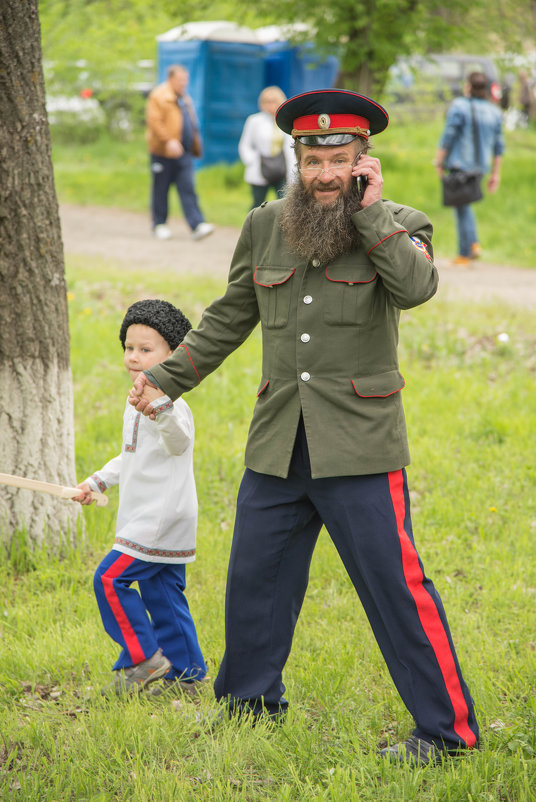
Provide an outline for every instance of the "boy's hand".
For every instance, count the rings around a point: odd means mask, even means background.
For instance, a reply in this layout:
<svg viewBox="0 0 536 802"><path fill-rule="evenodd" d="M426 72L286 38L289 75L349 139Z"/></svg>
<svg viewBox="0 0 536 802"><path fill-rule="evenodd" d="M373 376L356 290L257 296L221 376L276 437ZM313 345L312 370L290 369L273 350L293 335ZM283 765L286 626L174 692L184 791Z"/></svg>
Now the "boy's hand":
<svg viewBox="0 0 536 802"><path fill-rule="evenodd" d="M79 496L73 497L73 500L78 502L83 505L89 505L93 503L95 499L92 496L92 490L90 486L86 481L81 483L76 486L81 489L81 493Z"/></svg>
<svg viewBox="0 0 536 802"><path fill-rule="evenodd" d="M163 396L164 394L160 389L153 386L149 383L147 383L144 388L143 397L145 398L150 402L154 401Z"/></svg>
<svg viewBox="0 0 536 802"><path fill-rule="evenodd" d="M136 379L132 388L129 393L128 401L138 411L154 420L156 415L150 402L165 395L161 390L151 383L144 373L140 373Z"/></svg>

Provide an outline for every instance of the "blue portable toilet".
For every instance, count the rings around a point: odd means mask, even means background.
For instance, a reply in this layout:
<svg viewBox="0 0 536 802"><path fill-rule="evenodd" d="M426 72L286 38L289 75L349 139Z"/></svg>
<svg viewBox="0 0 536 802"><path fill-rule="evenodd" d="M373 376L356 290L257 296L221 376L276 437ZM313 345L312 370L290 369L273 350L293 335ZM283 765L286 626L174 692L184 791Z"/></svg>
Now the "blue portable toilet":
<svg viewBox="0 0 536 802"><path fill-rule="evenodd" d="M277 85L289 97L309 91L333 87L339 71L339 59L334 55L322 56L316 51L313 43L308 41L297 43L292 41L293 34L299 34L302 39L309 33L307 25L299 23L280 26L273 25L254 29L258 39L263 43L265 50L265 85Z"/></svg>
<svg viewBox="0 0 536 802"><path fill-rule="evenodd" d="M187 23L157 37L158 82L166 81L168 68L173 64L181 64L188 69L190 76L188 91L191 96L198 116L203 145L203 157L196 162L199 167L221 162L233 163L238 160L238 144L246 117L258 110L257 99L265 84L265 49L252 30L231 22L217 21Z"/></svg>

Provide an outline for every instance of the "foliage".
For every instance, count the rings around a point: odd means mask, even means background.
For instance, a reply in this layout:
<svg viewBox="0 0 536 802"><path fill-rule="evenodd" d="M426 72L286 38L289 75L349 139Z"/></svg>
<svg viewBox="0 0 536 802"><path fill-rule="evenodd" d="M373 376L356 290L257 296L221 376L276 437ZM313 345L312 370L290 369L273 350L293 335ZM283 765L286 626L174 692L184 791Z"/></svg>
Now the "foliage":
<svg viewBox="0 0 536 802"><path fill-rule="evenodd" d="M314 41L320 53L337 54L341 60L340 84L375 97L381 97L389 68L398 56L421 52L447 52L451 50L487 53L521 49L526 39L536 32L535 0L516 0L507 4L483 0L476 0L468 7L465 0L452 0L446 5L443 0L334 0L328 3L311 4L309 0L274 0L247 5L239 0L186 0L178 6L174 0L164 0L159 4L128 0L40 0L44 59L71 66L83 58L91 67L91 80L104 90L109 83L125 85L134 81L133 73L137 60L156 58L156 36L171 28L190 21L213 19L225 19L255 28L266 24L307 23L307 32L295 28L294 39Z"/></svg>
<svg viewBox="0 0 536 802"><path fill-rule="evenodd" d="M139 61L156 60L157 46L156 37L168 30L191 20L239 18L242 25L256 16L254 11L242 8L238 11L229 0L202 3L184 2L178 6L176 2L147 3L140 0L40 0L39 5L42 33L43 58L48 71L50 85L70 85L82 89L87 83L103 92L110 84L127 86L149 76ZM153 80L157 72L153 69Z"/></svg>
<svg viewBox="0 0 536 802"><path fill-rule="evenodd" d="M376 750L387 741L405 737L413 724L396 693L346 573L326 533L322 533L312 562L310 583L285 674L290 710L288 721L278 728L233 721L211 727L199 717L216 710L209 687L196 703L188 698L171 702L141 697L130 702L103 700L98 690L106 681L117 650L102 629L92 589L92 573L112 542L117 495L112 489L109 508L84 508L88 537L76 550L57 556L38 554L29 567L20 543L14 561L0 565L3 592L0 607L0 683L0 798L18 802L153 800L367 802L465 802L469 800L532 802L536 785L536 649L534 641L536 576L532 550L536 523L536 478L530 432L535 430L536 345L532 313L499 305L453 305L438 298L401 316L401 368L406 379L405 400L413 462L409 469L415 536L425 566L443 597L463 671L476 701L482 732L482 750L435 768L410 770L380 762ZM200 276L130 271L113 264L77 258L68 265L78 478L82 478L116 453L121 437L121 415L129 384L117 335L124 310L133 301L151 294L181 304L195 325L206 303L222 292L222 282ZM243 451L260 369L260 336L257 332L187 399L196 419L196 474L200 504L198 560L188 568L187 593L212 678L223 653L224 592L237 488L243 468ZM511 335L508 344L496 339L503 330Z"/></svg>
<svg viewBox="0 0 536 802"><path fill-rule="evenodd" d="M452 0L447 4L440 0L340 0L326 4L312 5L306 0L274 0L271 4L277 17L289 22L297 19L307 21L314 33L314 40L320 49L326 52L336 52L341 60L341 72L339 84L375 97L380 97L384 88L389 68L398 56L416 53L447 52L451 50L488 53L510 47L519 48L527 35L527 19L535 26L533 15L534 0L523 0L509 4L509 12L504 15L503 4L496 4L488 0L475 0L468 9L466 0ZM497 40L496 30L501 30L501 39Z"/></svg>

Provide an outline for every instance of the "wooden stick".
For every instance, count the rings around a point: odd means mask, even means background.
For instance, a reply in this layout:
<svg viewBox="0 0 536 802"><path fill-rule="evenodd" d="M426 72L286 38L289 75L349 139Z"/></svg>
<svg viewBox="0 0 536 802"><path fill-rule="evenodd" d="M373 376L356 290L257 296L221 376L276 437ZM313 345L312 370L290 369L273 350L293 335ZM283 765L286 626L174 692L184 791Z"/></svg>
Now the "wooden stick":
<svg viewBox="0 0 536 802"><path fill-rule="evenodd" d="M69 487L13 475L0 473L0 483L8 486L51 494L64 499L71 499L83 493L80 488ZM108 503L108 497L104 494L92 491L90 495L95 499L97 506L106 506Z"/></svg>

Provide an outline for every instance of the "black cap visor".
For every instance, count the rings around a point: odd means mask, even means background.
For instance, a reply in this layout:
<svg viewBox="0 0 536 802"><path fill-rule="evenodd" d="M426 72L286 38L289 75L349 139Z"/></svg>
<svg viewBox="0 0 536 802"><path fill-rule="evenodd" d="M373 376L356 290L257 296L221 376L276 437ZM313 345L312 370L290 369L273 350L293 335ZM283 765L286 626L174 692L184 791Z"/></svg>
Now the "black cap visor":
<svg viewBox="0 0 536 802"><path fill-rule="evenodd" d="M338 134L319 135L299 136L295 138L304 145L313 146L335 146L347 144L357 138L357 135L345 133Z"/></svg>

